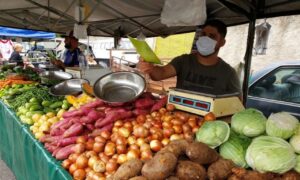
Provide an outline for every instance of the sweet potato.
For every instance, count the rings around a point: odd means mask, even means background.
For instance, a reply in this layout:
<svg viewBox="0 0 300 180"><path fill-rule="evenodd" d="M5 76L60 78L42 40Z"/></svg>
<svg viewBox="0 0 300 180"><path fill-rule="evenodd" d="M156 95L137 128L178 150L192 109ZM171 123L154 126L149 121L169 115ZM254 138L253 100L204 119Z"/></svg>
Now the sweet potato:
<svg viewBox="0 0 300 180"><path fill-rule="evenodd" d="M174 170L176 166L177 160L176 156L173 153L169 152L162 152L164 153L159 153L157 154L151 159L145 163L142 169L142 175L145 177L149 180L163 180L171 175L171 174Z"/></svg>
<svg viewBox="0 0 300 180"><path fill-rule="evenodd" d="M155 103L155 101L153 99L149 98L139 98L141 99L137 99L134 103L134 104L137 109L146 109L152 107Z"/></svg>
<svg viewBox="0 0 300 180"><path fill-rule="evenodd" d="M53 153L57 147L56 146L49 143L45 143L45 149L46 149L51 153Z"/></svg>
<svg viewBox="0 0 300 180"><path fill-rule="evenodd" d="M143 162L141 160L137 159L133 159L126 162L119 167L114 175L114 180L126 180L133 177L138 176L136 175L140 174L143 164Z"/></svg>
<svg viewBox="0 0 300 180"><path fill-rule="evenodd" d="M83 125L79 123L76 123L74 124L68 129L64 132L63 137L70 137L78 135L80 135L80 134L83 130L84 129Z"/></svg>
<svg viewBox="0 0 300 180"><path fill-rule="evenodd" d="M219 158L219 156L216 150L210 148L210 147L203 143L199 142L193 142L189 144L186 149L186 154L189 158L192 161L200 164L201 165L210 164L218 160Z"/></svg>
<svg viewBox="0 0 300 180"><path fill-rule="evenodd" d="M176 140L171 142L160 151L159 152L159 153L168 151L169 152L173 153L176 157L177 157L184 154L186 150L186 149L189 144L186 140Z"/></svg>
<svg viewBox="0 0 300 180"><path fill-rule="evenodd" d="M95 101L88 103L82 106L82 108L96 108L100 106L103 106L105 104L102 100L98 99L95 100Z"/></svg>
<svg viewBox="0 0 300 180"><path fill-rule="evenodd" d="M89 131L93 131L95 128L96 127L92 124L87 124L85 125L86 127Z"/></svg>
<svg viewBox="0 0 300 180"><path fill-rule="evenodd" d="M135 116L142 115L146 115L150 113L150 111L146 109L135 109L134 108L133 113Z"/></svg>
<svg viewBox="0 0 300 180"><path fill-rule="evenodd" d="M134 177L129 179L130 180L147 180L147 178L142 176L138 176Z"/></svg>
<svg viewBox="0 0 300 180"><path fill-rule="evenodd" d="M89 119L94 121L100 118L105 117L105 114L103 112L99 112L93 109L91 109L89 113L88 112L87 116Z"/></svg>
<svg viewBox="0 0 300 180"><path fill-rule="evenodd" d="M206 172L205 168L198 164L194 162L190 161L179 161L176 170L176 176L181 180L205 180L206 176Z"/></svg>
<svg viewBox="0 0 300 180"><path fill-rule="evenodd" d="M63 148L61 147L56 147L53 152L52 155L53 156L55 157L58 152Z"/></svg>
<svg viewBox="0 0 300 180"><path fill-rule="evenodd" d="M52 136L48 134L44 136L39 140L43 143L51 143L57 141L58 141L64 137L60 136Z"/></svg>
<svg viewBox="0 0 300 180"><path fill-rule="evenodd" d="M72 126L74 123L79 123L80 119L80 117L72 117L68 119L70 120L69 121L63 124L58 128L63 129L65 130Z"/></svg>
<svg viewBox="0 0 300 180"><path fill-rule="evenodd" d="M68 118L77 116L81 116L84 115L84 112L79 109L79 110L68 111L63 113L63 118Z"/></svg>
<svg viewBox="0 0 300 180"><path fill-rule="evenodd" d="M95 124L95 127L100 128L112 123L117 120L120 119L120 120L124 119L129 118L132 116L132 112L131 111L128 111L124 112L114 112L107 114L105 118L100 121L98 119Z"/></svg>
<svg viewBox="0 0 300 180"><path fill-rule="evenodd" d="M69 118L64 118L64 119L53 124L50 129L52 129L50 130L58 128L64 124L68 123L71 119Z"/></svg>
<svg viewBox="0 0 300 180"><path fill-rule="evenodd" d="M74 153L74 150L75 144L71 144L73 145L69 145L60 149L55 155L55 158L59 160L62 160L67 159L70 154Z"/></svg>
<svg viewBox="0 0 300 180"><path fill-rule="evenodd" d="M113 107L109 107L105 109L104 112L105 114L116 113L120 113L128 111L126 109L122 107L118 107L114 108Z"/></svg>
<svg viewBox="0 0 300 180"><path fill-rule="evenodd" d="M208 171L207 171L209 179L226 179L230 176L235 165L234 164L231 160L223 159L224 158L219 158L219 160L213 163L208 167Z"/></svg>
<svg viewBox="0 0 300 180"><path fill-rule="evenodd" d="M74 137L63 138L59 140L58 141L57 145L61 147L64 147L71 144L76 144L76 139L79 137L77 136L72 136Z"/></svg>
<svg viewBox="0 0 300 180"><path fill-rule="evenodd" d="M104 126L99 130L103 131L111 131L113 127L113 123L109 124L108 124Z"/></svg>
<svg viewBox="0 0 300 180"><path fill-rule="evenodd" d="M64 132L64 130L60 128L54 128L56 129L51 129L50 131L50 135L53 136L59 136L63 134Z"/></svg>
<svg viewBox="0 0 300 180"><path fill-rule="evenodd" d="M165 106L166 106L168 98L168 96L165 96L163 97L154 104L151 109L151 112L159 110L159 109L164 107Z"/></svg>

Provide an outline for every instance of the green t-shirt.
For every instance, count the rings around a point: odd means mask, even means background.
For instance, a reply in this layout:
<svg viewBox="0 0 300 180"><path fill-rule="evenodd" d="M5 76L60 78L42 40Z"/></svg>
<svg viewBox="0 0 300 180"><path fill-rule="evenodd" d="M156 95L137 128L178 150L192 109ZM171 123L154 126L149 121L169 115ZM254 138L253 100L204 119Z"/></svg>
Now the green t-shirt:
<svg viewBox="0 0 300 180"><path fill-rule="evenodd" d="M184 54L186 55L179 56L173 59L170 63L176 70L177 77L177 81L176 88L194 91L204 93L217 95L233 93L237 92L241 93L241 88L240 84L239 79L234 69L228 64L221 59L216 65L208 66L203 65L199 63L195 54Z"/></svg>

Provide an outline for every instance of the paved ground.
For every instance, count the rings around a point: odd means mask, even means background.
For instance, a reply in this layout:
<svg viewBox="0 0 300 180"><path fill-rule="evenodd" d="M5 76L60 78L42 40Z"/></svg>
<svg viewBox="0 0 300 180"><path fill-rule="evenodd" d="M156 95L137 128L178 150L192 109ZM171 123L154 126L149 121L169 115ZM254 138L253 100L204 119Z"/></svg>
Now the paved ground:
<svg viewBox="0 0 300 180"><path fill-rule="evenodd" d="M1 159L0 160L0 180L15 180L15 177L11 171Z"/></svg>

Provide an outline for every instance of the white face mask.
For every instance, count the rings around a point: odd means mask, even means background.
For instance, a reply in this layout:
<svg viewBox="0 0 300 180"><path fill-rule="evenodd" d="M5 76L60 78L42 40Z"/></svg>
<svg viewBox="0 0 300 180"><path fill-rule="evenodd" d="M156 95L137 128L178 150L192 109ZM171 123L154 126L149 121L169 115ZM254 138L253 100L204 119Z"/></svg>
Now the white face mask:
<svg viewBox="0 0 300 180"><path fill-rule="evenodd" d="M215 51L215 47L217 43L218 42L212 39L207 36L201 36L201 38L200 36L196 42L197 49L200 54L204 56L207 56L213 54Z"/></svg>

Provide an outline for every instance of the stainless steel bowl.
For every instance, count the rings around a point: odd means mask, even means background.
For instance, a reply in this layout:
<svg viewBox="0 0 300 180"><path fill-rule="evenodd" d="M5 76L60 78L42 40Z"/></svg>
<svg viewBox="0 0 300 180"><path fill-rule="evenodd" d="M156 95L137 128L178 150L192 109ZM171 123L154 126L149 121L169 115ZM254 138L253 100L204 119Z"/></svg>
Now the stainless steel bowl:
<svg viewBox="0 0 300 180"><path fill-rule="evenodd" d="M146 84L145 80L142 76L138 74L133 72L128 72L122 71L120 72L114 72L103 76L96 81L93 88L95 96L107 102L112 103L118 103L129 102L135 99L142 94L145 89Z"/></svg>
<svg viewBox="0 0 300 180"><path fill-rule="evenodd" d="M45 71L40 74L41 80L41 81L43 84L54 85L66 80L68 80L72 78L72 75L69 73L68 73L61 71Z"/></svg>
<svg viewBox="0 0 300 180"><path fill-rule="evenodd" d="M52 95L59 96L72 95L77 94L81 92L82 92L82 84L85 83L89 83L89 81L84 79L70 79L53 86L49 89L49 93Z"/></svg>

